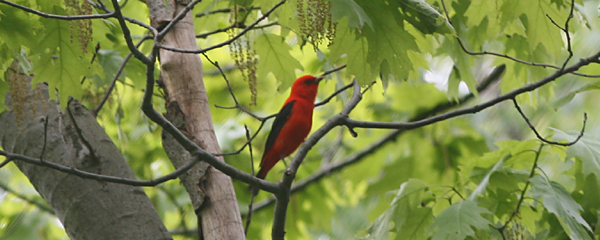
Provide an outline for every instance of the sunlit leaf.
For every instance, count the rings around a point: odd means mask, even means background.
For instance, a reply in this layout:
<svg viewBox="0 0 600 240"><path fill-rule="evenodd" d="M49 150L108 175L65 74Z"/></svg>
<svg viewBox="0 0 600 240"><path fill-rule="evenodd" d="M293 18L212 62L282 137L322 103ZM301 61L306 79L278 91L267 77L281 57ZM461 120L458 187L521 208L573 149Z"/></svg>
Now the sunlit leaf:
<svg viewBox="0 0 600 240"><path fill-rule="evenodd" d="M372 28L372 21L362 8L353 0L331 0L332 5L331 9L332 19L333 21L337 21L344 17L347 18L347 25L351 28L358 29L362 29L365 24Z"/></svg>
<svg viewBox="0 0 600 240"><path fill-rule="evenodd" d="M374 73L379 73L385 76L391 75L400 80L407 79L409 72L413 70L413 65L408 55L408 51L420 52L414 38L406 29L401 14L396 10L397 5L388 6L384 2L376 1L359 1L364 10L372 19L375 28L364 28L363 33L367 40L368 44L367 61ZM383 72L382 65L384 62L389 65L388 72ZM362 82L369 83L373 79Z"/></svg>
<svg viewBox="0 0 600 240"><path fill-rule="evenodd" d="M431 208L424 205L428 198L431 198L431 194L427 190L427 186L421 181L417 179L411 179L403 183L393 199L389 209L380 216L370 228L370 237L374 239L386 239L390 232L389 226L393 223L394 229L392 231L396 233L397 239L423 239L428 236L427 229L433 220L433 214Z"/></svg>
<svg viewBox="0 0 600 240"><path fill-rule="evenodd" d="M44 26L44 30L40 37L40 45L36 47L36 51L43 54L39 56L33 56L32 62L34 66L33 71L35 75L32 81L33 83L42 82L47 82L50 89L57 89L60 100L61 106L65 107L69 97L80 99L82 92L81 82L84 76L88 75L92 69L91 56L89 59L85 57L76 34L72 34L71 27L68 22L56 19L48 19L42 22ZM62 9L56 8L55 12L65 14ZM50 93L50 97L54 99L56 95Z"/></svg>
<svg viewBox="0 0 600 240"><path fill-rule="evenodd" d="M268 73L273 73L273 74L280 84L278 89L283 90L288 89L296 78L295 72L296 68L302 70L303 68L300 62L290 54L291 47L286 44L283 38L273 34L262 34L254 41L254 45L256 52L259 57L257 76L260 79L265 79Z"/></svg>
<svg viewBox="0 0 600 240"><path fill-rule="evenodd" d="M446 21L442 15L424 0L403 0L398 1L405 14L405 19L412 24L415 28L424 33L430 34L435 32L442 33L449 33L453 32L452 26Z"/></svg>
<svg viewBox="0 0 600 240"><path fill-rule="evenodd" d="M371 66L367 63L368 45L367 40L359 35L357 35L342 21L337 30L336 37L332 46L330 54L333 62L337 62L339 61L347 63L348 72L352 75L354 75L360 83L365 84L370 83L374 74L372 73Z"/></svg>
<svg viewBox="0 0 600 240"><path fill-rule="evenodd" d="M476 197L484 192L486 188L489 183L490 178L492 174L502 168L505 159L510 157L510 155L508 155L498 161L487 173L481 181L473 191L469 197L468 200L472 201L476 200Z"/></svg>
<svg viewBox="0 0 600 240"><path fill-rule="evenodd" d="M541 199L544 206L548 211L556 215L564 229L571 239L591 239L588 231L592 232L590 225L580 216L581 207L571 196L567 190L561 185L555 182L552 182L543 176L537 175L531 179L532 186L529 194L536 199Z"/></svg>
<svg viewBox="0 0 600 240"><path fill-rule="evenodd" d="M567 150L567 157L575 157L580 160L584 164L582 170L585 175L593 174L596 176L596 180L600 178L600 140L599 140L588 134L584 134L579 141L571 146ZM560 130L552 128L555 132L554 139L559 140L565 140L569 142L574 141L579 134L579 132L573 131L564 132Z"/></svg>
<svg viewBox="0 0 600 240"><path fill-rule="evenodd" d="M447 208L435 218L435 220L429 229L434 232L432 239L434 240L451 239L464 239L469 236L474 237L475 233L474 229L483 230L488 228L490 223L487 219L482 216L482 214L492 214L486 209L478 206L476 202L469 200L465 200L454 204Z"/></svg>
<svg viewBox="0 0 600 240"><path fill-rule="evenodd" d="M555 101L554 106L555 108L559 108L572 101L575 96L576 95L583 92L594 90L600 90L600 83L596 82L594 82L586 85L568 93L568 94L562 97Z"/></svg>

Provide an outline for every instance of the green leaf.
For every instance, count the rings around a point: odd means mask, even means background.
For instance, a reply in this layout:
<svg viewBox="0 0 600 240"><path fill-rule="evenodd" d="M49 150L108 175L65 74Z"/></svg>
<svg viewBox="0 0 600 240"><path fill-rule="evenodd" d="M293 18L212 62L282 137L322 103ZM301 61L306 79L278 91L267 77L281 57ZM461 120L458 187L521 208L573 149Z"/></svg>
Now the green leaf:
<svg viewBox="0 0 600 240"><path fill-rule="evenodd" d="M405 19L418 30L424 33L429 34L436 32L441 33L450 33L454 32L453 27L446 21L442 15L429 4L423 0L400 0L399 2L404 14Z"/></svg>
<svg viewBox="0 0 600 240"><path fill-rule="evenodd" d="M468 199L468 200L473 201L475 201L478 195L484 192L489 182L491 175L497 171L502 168L505 159L512 157L510 156L512 155L508 154L501 159L489 170L485 176L480 182L475 189L471 194Z"/></svg>
<svg viewBox="0 0 600 240"><path fill-rule="evenodd" d="M547 50L552 51L552 56L557 56L564 47L564 43L561 36L561 30L552 23L549 18L550 16L556 23L564 23L567 16L568 16L568 12L564 11L561 13L556 8L552 7L550 2L547 0L543 0L539 1L516 1L519 5L514 9L516 16L525 15L527 19L525 26L530 50L535 50L539 44L544 45Z"/></svg>
<svg viewBox="0 0 600 240"><path fill-rule="evenodd" d="M363 33L367 40L368 44L367 61L371 67L371 71L376 74L381 74L385 76L393 75L395 79L402 80L407 79L410 72L414 69L410 58L407 51L420 52L414 37L407 31L404 25L404 20L401 13L397 9L398 7L395 3L390 6L383 1L371 1L363 0L358 2L372 19L374 28L364 28ZM368 83L373 79L358 79L364 84ZM388 69L382 69L382 65L386 62L390 65Z"/></svg>
<svg viewBox="0 0 600 240"><path fill-rule="evenodd" d="M114 77L124 60L118 51L100 49L97 54L98 61L103 70L103 74L97 74L93 76L93 78L97 87L103 87L109 84ZM126 74L125 70L123 70L118 79L121 81L124 81Z"/></svg>
<svg viewBox="0 0 600 240"><path fill-rule="evenodd" d="M55 19L47 19L41 23L44 25L43 31L39 37L40 44L34 51L41 53L40 57L31 59L34 66L33 71L35 75L32 81L32 86L39 82L48 82L50 89L57 89L59 95L61 106L65 107L69 97L80 99L82 92L81 80L91 72L92 65L90 59L86 59L82 50L80 44L77 34L71 34L71 30L69 22ZM65 14L62 9L55 7L55 14ZM56 95L51 93L50 98L54 99Z"/></svg>
<svg viewBox="0 0 600 240"><path fill-rule="evenodd" d="M586 229L592 232L591 228L587 222L582 217L579 212L582 208L571 196L567 190L561 185L544 177L537 175L530 180L533 185L532 186L529 195L536 199L541 199L544 206L548 211L556 215L562 227L571 239L591 239Z"/></svg>
<svg viewBox="0 0 600 240"><path fill-rule="evenodd" d="M398 191L391 204L389 209L384 212L374 223L370 228L370 238L375 239L387 239L390 223L394 223L397 239L427 239L427 228L433 220L432 208L422 206L422 204L433 196L428 192L425 183L417 179L410 179L403 183Z"/></svg>
<svg viewBox="0 0 600 240"><path fill-rule="evenodd" d="M354 75L360 83L364 84L368 83L374 75L372 72L371 68L367 61L368 47L368 42L364 37L356 35L348 26L345 19L342 19L337 29L336 35L334 39L333 44L330 48L330 57L334 63L339 63L341 59L346 61L348 72L350 75Z"/></svg>
<svg viewBox="0 0 600 240"><path fill-rule="evenodd" d="M4 5L0 5L1 16L0 33L0 37L6 44L13 54L18 54L22 46L34 47L36 38L33 33L35 32L35 21L32 21L30 17L23 11L14 9L12 7L2 4Z"/></svg>
<svg viewBox="0 0 600 240"><path fill-rule="evenodd" d="M454 67L451 76L448 81L448 97L451 99L457 99L459 96L459 86L460 82L464 82L468 85L469 90L477 96L478 94L476 89L477 85L477 82L471 70L472 58L467 54L463 51L458 42L455 38L449 35L446 35L447 37L442 45L442 49L447 52L454 62Z"/></svg>
<svg viewBox="0 0 600 240"><path fill-rule="evenodd" d="M600 90L600 82L595 82L586 85L574 91L569 92L568 94L559 99L554 102L554 106L555 108L559 108L570 102L574 98L576 94L592 90Z"/></svg>
<svg viewBox="0 0 600 240"><path fill-rule="evenodd" d="M437 216L434 222L429 229L429 230L434 232L432 240L453 239L461 240L466 238L469 236L474 237L475 235L473 228L481 230L487 229L490 223L487 219L481 216L483 214L492 214L486 209L478 206L476 202L468 200L465 200L454 204L447 208Z"/></svg>
<svg viewBox="0 0 600 240"><path fill-rule="evenodd" d="M596 177L596 179L600 179L600 140L594 138L588 134L584 134L578 142L568 147L567 152L567 157L574 157L582 162L583 166L582 170L585 175L594 174ZM564 132L554 128L550 128L555 131L555 136L554 134L553 139L560 141L564 140L570 142L575 140L579 134L579 132L575 131Z"/></svg>
<svg viewBox="0 0 600 240"><path fill-rule="evenodd" d="M352 28L357 29L362 29L366 23L371 29L373 26L372 21L362 8L353 0L329 0L332 4L331 10L330 12L332 16L332 21L338 21L344 17L348 18L347 19L347 25Z"/></svg>
<svg viewBox="0 0 600 240"><path fill-rule="evenodd" d="M270 71L280 83L279 90L284 90L290 87L296 78L295 71L297 69L303 70L301 63L290 54L291 47L287 45L282 37L272 34L261 34L254 42L254 47L259 58L259 61L257 67L257 77L260 79L265 79Z"/></svg>

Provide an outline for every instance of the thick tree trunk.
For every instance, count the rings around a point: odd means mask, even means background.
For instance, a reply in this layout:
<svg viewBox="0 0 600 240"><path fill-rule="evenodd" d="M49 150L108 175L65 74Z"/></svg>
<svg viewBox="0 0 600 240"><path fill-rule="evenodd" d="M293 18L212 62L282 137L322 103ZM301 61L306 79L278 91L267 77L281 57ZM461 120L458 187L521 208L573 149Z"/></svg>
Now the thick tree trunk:
<svg viewBox="0 0 600 240"><path fill-rule="evenodd" d="M25 163L15 160L18 167L25 174L36 189L52 208L64 226L69 237L75 239L172 239L149 199L145 194L142 188L125 185L85 179L48 168ZM36 94L31 93L20 111L24 111L27 115L17 123L14 111L6 111L0 114L0 145L7 151L95 173L132 179L135 177L120 152L103 130L89 110L76 101L71 101L63 113L59 104L54 101L47 101L47 86L39 85L43 89L38 89ZM6 106L11 106L9 98Z"/></svg>
<svg viewBox="0 0 600 240"><path fill-rule="evenodd" d="M210 110L202 75L202 62L197 54L183 54L161 49L160 53L161 69L161 76L165 86L168 102L172 103L176 102L183 115L185 128L193 141L206 151L213 153L221 152L214 131ZM209 167L206 171L199 166L181 177L189 179L181 179L191 197L205 195L204 201L197 199L191 199L201 223L200 229L204 239L244 239L241 217L231 179L220 171ZM197 49L193 20L193 15L190 11L186 16L171 29L160 44L185 49ZM166 6L164 0L148 0L153 27L163 26L174 16L182 10L184 6L167 1L170 6ZM182 163L173 161L175 166ZM172 12L164 11L165 8Z"/></svg>

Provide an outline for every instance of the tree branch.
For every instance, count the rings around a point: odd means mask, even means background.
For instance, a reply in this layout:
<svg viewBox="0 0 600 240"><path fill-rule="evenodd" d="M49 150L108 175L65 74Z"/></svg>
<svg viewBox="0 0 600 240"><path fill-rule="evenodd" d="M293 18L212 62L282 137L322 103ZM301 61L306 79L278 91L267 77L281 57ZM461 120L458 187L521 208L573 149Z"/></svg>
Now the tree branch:
<svg viewBox="0 0 600 240"><path fill-rule="evenodd" d="M115 10L114 12L115 16L116 17L123 32L124 37L126 41L126 43L129 49L134 56L145 64L148 64L153 63L150 59L141 52L133 43L129 29L126 24L119 5L117 1L118 0L111 0L112 3Z"/></svg>
<svg viewBox="0 0 600 240"><path fill-rule="evenodd" d="M155 37L155 43L159 43L162 39L173 27L176 24L184 18L188 12L192 10L194 6L200 2L202 1L200 0L195 0L190 3L186 5L184 9L179 12L177 16L176 16L158 33Z"/></svg>
<svg viewBox="0 0 600 240"><path fill-rule="evenodd" d="M541 136L524 113L523 112L515 98L512 98L515 107L519 113L526 122L529 127L540 141L553 145L566 146L570 146L576 143L581 139L584 134L587 120L587 113L584 113L584 117L583 124L582 128L577 138L571 142L563 143L554 141L550 141Z"/></svg>
<svg viewBox="0 0 600 240"><path fill-rule="evenodd" d="M37 201L16 191L7 185L0 181L0 188L7 192L24 201L30 204L35 206L41 210L49 214L54 215L55 215L55 212L45 204Z"/></svg>
<svg viewBox="0 0 600 240"><path fill-rule="evenodd" d="M525 194L531 182L529 180L533 177L535 173L535 169L537 168L537 163L541 154L541 151L544 145L543 142L538 149L535 156L533 165L530 172L528 180L529 181L526 181L525 185L521 193L515 210L504 224L502 227L496 229L501 233L501 234L504 239L504 231L505 229L512 220L518 213L525 197Z"/></svg>
<svg viewBox="0 0 600 240"><path fill-rule="evenodd" d="M531 83L522 87L478 105L453 111L417 121L409 122L391 122L359 121L347 118L344 124L351 128L357 127L362 128L398 129L413 129L428 125L448 119L463 115L476 113L504 101L509 100L523 93L535 90L555 80L560 77L573 72L584 66L596 61L600 56L600 52L599 52L590 57L581 59L579 62L564 69L559 69L549 76L539 81Z"/></svg>
<svg viewBox="0 0 600 240"><path fill-rule="evenodd" d="M365 148L359 152L342 160L323 167L320 171L300 181L291 188L291 193L293 193L301 191L311 184L315 183L323 178L339 171L352 164L359 162L367 156L375 152L388 143L394 140L406 131L406 129L398 129L381 138L371 145ZM438 112L447 110L453 107L464 104L473 98L475 94L471 93L461 97L457 102L450 101L444 102L437 105L428 110L423 112L412 118L410 121L416 121L421 120ZM483 79L477 89L478 93L486 90L494 82L498 81L505 69L504 65L500 65L493 70L485 79ZM276 201L274 196L255 205L254 211L262 210Z"/></svg>
<svg viewBox="0 0 600 240"><path fill-rule="evenodd" d="M156 54L158 50L156 42L155 45L150 56L150 62L146 64L146 90L144 94L142 105L142 110L148 118L162 127L167 132L174 137L174 139L193 155L194 161L205 161L220 171L233 178L237 179L268 192L275 193L279 191L279 189L276 184L257 178L234 167L218 159L212 154L205 151L190 140L169 121L153 107L152 103L153 89L155 80L154 77L154 63L156 60Z"/></svg>
<svg viewBox="0 0 600 240"><path fill-rule="evenodd" d="M226 107L215 104L215 107L226 109L238 109L247 114L260 121L261 123L258 128L252 136L246 142L239 150L232 152L226 153L214 154L215 156L232 155L238 154L245 149L246 146L250 144L251 140L252 142L264 126L267 120L276 116L278 114L272 114L268 116L264 117L260 117L250 111L241 105L237 99L234 93L229 80L217 61L212 61L208 55L204 53L202 54L212 65L216 67L225 81L227 85L228 90L236 106ZM331 99L352 86L352 83L351 83L333 93L323 101L316 104L315 103L315 107L321 106L329 102ZM347 66L345 65L326 72L320 76L324 76L343 69Z"/></svg>
<svg viewBox="0 0 600 240"><path fill-rule="evenodd" d="M196 35L196 38L205 38L211 35L218 33L225 32L231 29L237 28L241 28L236 25L237 24L233 24L230 26L218 29L208 32ZM252 28L252 30L260 29L269 27L274 26L278 24L277 22L272 22L267 24L266 24Z"/></svg>
<svg viewBox="0 0 600 240"><path fill-rule="evenodd" d="M108 99L113 90L116 83L116 82L124 69L127 63L132 56L133 54L130 52L125 58L119 67L112 80L111 83L105 93L103 98L97 107L92 112L94 116L97 116L99 112ZM137 48L146 40L151 39L150 35L146 35L134 46Z"/></svg>
<svg viewBox="0 0 600 240"><path fill-rule="evenodd" d="M74 20L89 19L102 19L111 18L115 16L115 13L98 14L82 15L76 15L70 16L51 14L39 11L25 6L14 3L4 0L0 0L0 3L2 3L22 10L42 17L47 18L57 19L70 21Z"/></svg>
<svg viewBox="0 0 600 240"><path fill-rule="evenodd" d="M196 17L202 17L213 14L218 13L228 13L232 12L232 9L230 8L227 8L223 9L219 9L215 10L205 13L199 13L194 16ZM261 8L259 7L251 7L244 10L250 11L257 10L258 10Z"/></svg>
<svg viewBox="0 0 600 240"><path fill-rule="evenodd" d="M201 49L190 50L182 49L166 46L160 45L159 47L166 50L183 53L193 53L197 54L202 53L218 48L228 45L242 36L247 32L254 28L258 23L265 19L276 9L280 6L284 4L286 0L282 0L271 8L270 10L264 13L264 15L259 18L254 22L246 27L241 32L229 39L221 43L212 46L207 48ZM117 0L112 0L115 1Z"/></svg>
<svg viewBox="0 0 600 240"><path fill-rule="evenodd" d="M151 26L147 24L136 19L131 18L126 16L122 16L123 19L129 22L140 26L147 29L155 35L157 34L157 30ZM107 13L107 14L111 14L115 15L115 12L110 10L104 5L103 6L102 2L96 3L91 0L87 0L88 3L97 8ZM119 9L120 9L124 6L120 6Z"/></svg>
<svg viewBox="0 0 600 240"><path fill-rule="evenodd" d="M49 161L29 157L22 155L0 150L0 155L6 156L7 160L4 161L22 161L27 163L45 167L87 179L123 184L134 186L142 186L149 187L157 185L176 178L180 175L184 173L198 162L193 162L164 176L150 180L143 181L98 174L77 169L72 167L54 163Z"/></svg>
<svg viewBox="0 0 600 240"><path fill-rule="evenodd" d="M281 191L275 194L277 200L274 213L272 236L273 239L284 239L285 233L285 225L287 209L289 201L291 186L296 174L297 170L308 152L322 137L335 127L341 124L348 115L356 106L362 98L362 94L356 78L353 82L354 89L352 98L340 113L330 119L304 142L299 149L284 174L283 178L279 183Z"/></svg>
<svg viewBox="0 0 600 240"><path fill-rule="evenodd" d="M549 64L532 62L527 61L514 57L504 54L494 52L484 51L478 52L468 50L459 36L454 37L458 40L459 45L464 52L470 55L476 56L479 55L490 55L498 57L504 58L520 63L533 66L538 66L550 68L559 70L564 68L569 60L572 56L572 52L570 48L570 38L568 33L566 32L569 43L568 48L570 55L565 62L562 67L557 66ZM599 78L600 75L595 75L585 74L574 71L568 73L582 77L595 78ZM441 1L448 23L453 26L452 22L446 7L444 0ZM571 8L571 17L573 14L573 8ZM568 19L565 25L568 25ZM558 27L562 30L564 28Z"/></svg>

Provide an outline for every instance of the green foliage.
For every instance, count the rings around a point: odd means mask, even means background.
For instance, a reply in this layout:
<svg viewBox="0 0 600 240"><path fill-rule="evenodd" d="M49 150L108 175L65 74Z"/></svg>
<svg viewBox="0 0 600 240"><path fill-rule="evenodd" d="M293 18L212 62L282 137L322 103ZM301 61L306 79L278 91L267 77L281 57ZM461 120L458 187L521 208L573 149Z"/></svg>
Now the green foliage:
<svg viewBox="0 0 600 240"><path fill-rule="evenodd" d="M433 217L432 208L424 206L427 202L432 200L433 194L428 191L428 187L421 180L415 179L411 179L402 184L396 195L392 201L389 208L378 218L370 228L371 232L369 237L373 239L386 239L389 232L389 227L392 222L396 233L396 239L423 239L427 237L429 225L434 221Z"/></svg>
<svg viewBox="0 0 600 240"><path fill-rule="evenodd" d="M548 181L548 179L541 176L536 176L530 180L533 185L530 194L536 199L542 199L545 208L550 212L556 215L565 230L571 239L591 239L588 230L592 233L592 230L588 223L583 219L579 212L582 210L582 207L573 199L568 191L563 186L556 182Z"/></svg>
<svg viewBox="0 0 600 240"><path fill-rule="evenodd" d="M441 13L440 13L425 1L423 0L408 0L404 1L398 1L402 10L404 13L405 20L414 26L420 31L424 33L430 34L435 33L449 33L453 31L453 27L445 20Z"/></svg>
<svg viewBox="0 0 600 240"><path fill-rule="evenodd" d="M254 47L259 58L257 77L264 80L269 72L273 73L281 83L279 89L288 89L296 78L295 71L297 69L303 70L301 63L290 54L291 48L284 42L282 37L272 34L261 34L255 41Z"/></svg>
<svg viewBox="0 0 600 240"><path fill-rule="evenodd" d="M464 239L468 236L476 237L474 229L483 230L488 229L490 222L481 215L483 214L491 214L488 210L477 205L475 201L465 200L460 202L453 204L437 216L430 228L434 233L432 238L433 240L446 239Z"/></svg>
<svg viewBox="0 0 600 240"><path fill-rule="evenodd" d="M407 130L354 129L359 137L352 138L345 127L334 129L311 150L297 173L298 182L330 166L364 153L364 158L311 184L291 197L286 230L289 239L503 239L600 239L600 154L598 96L598 79L567 75L550 84L517 97L532 125L544 136L554 141L569 142L577 138L581 124L578 116L589 113L584 136L572 146L542 146L511 104L500 104L475 114L462 116L417 129ZM449 20L441 1L407 0L398 1L332 0L331 16L338 25L331 45L322 44L316 53L301 36L296 7L298 0L285 3L259 25L276 22L275 26L250 31L246 36L257 55L257 104L250 110L260 116L267 116L278 111L294 78L304 74L319 74L333 66L348 65L342 72L331 75L320 85L318 100L322 100L354 78L363 86L376 82L363 96L362 102L349 114L352 119L368 121L403 122L427 112L429 116L443 113L449 109L430 111L440 104L458 99L469 91L477 97L459 108L475 105L549 76L555 70L521 63L498 56L467 54L459 44L457 36L467 50L475 52L494 52L532 62L561 66L568 55L565 34L550 19L563 28L570 11L569 1L544 0L536 1L503 0L493 1L444 0ZM44 18L0 3L0 66L3 73L16 57L24 70L34 75L34 82L46 82L58 90L61 103L65 104L69 96L81 99L89 109L95 109L129 50L115 18L92 20L93 41L82 47L75 22ZM174 170L161 147L160 129L148 120L139 109L145 84L145 66L133 57L125 66L114 91L97 118L126 158L136 176L143 180L161 176ZM51 215L7 192L0 191L0 239L65 239L64 232ZM246 24L252 23L279 0L250 1L201 1L192 12L209 14L194 19L196 33L205 33L230 26L232 19L243 20L247 12ZM192 230L195 226L195 217L187 195L176 180L154 188L144 188L169 230ZM578 1L569 25L573 54L570 65L600 50L600 15L596 1ZM244 124L254 134L261 123L237 110L211 108L212 116L223 151L236 151L246 142ZM226 46L206 53L224 68L238 101L246 107L252 96L239 72L226 70L234 64ZM228 87L215 68L203 58L206 85L210 103L225 106L234 106ZM250 157L256 168L269 128L268 121L252 145L252 157L247 149L236 155L225 156L227 163L251 173ZM0 181L39 202L44 202L13 164L0 169ZM248 239L269 239L273 218L272 206L254 213ZM348 91L314 111L314 130L340 111L348 100ZM18 0L17 3L45 12L64 15L67 11L62 1L40 0ZM499 83L480 93L475 92L477 85L494 67L504 63L507 69ZM147 24L149 20L144 1L125 1L122 13ZM242 214L246 214L250 196L244 183L234 183ZM231 36L226 33L218 33L197 40L201 48L224 42ZM261 8L237 13L209 13L215 10L230 8L235 4ZM145 28L128 23L135 43L148 32ZM284 165L279 163L266 178L270 181L280 181ZM598 74L600 67L596 64L577 70L586 74ZM153 105L162 112L165 103L158 92ZM0 98L9 90L4 77L0 76ZM139 50L150 53L152 41L146 41ZM257 196L256 203L272 196L263 192ZM194 239L176 234L174 239ZM371 151L369 147L377 144L382 146Z"/></svg>
<svg viewBox="0 0 600 240"><path fill-rule="evenodd" d="M349 23L345 24L341 24L341 26L347 26L353 29L362 29L366 25L371 28L373 28L373 24L370 18L360 6L353 0L331 0L332 6L331 13L334 21L338 21L345 17Z"/></svg>
<svg viewBox="0 0 600 240"><path fill-rule="evenodd" d="M583 165L582 168L584 176L592 174L596 176L596 179L600 179L600 140L599 140L588 135L584 135L580 140L568 149L567 153L568 157L576 158L581 161ZM563 132L557 129L553 129L556 133L554 138L561 140L574 141L580 133L576 132Z"/></svg>

